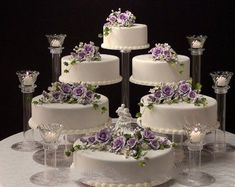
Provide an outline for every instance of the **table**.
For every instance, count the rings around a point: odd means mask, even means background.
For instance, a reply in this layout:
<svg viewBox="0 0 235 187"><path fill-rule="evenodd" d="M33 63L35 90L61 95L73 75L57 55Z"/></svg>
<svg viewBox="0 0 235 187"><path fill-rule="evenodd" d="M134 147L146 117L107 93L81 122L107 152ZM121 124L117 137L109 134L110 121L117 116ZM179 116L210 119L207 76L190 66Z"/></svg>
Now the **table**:
<svg viewBox="0 0 235 187"><path fill-rule="evenodd" d="M14 151L10 148L12 144L18 142L22 140L22 133L19 133L0 141L0 151L1 149L0 157L0 187L39 187L31 183L29 179L32 175L36 173L44 170L44 166L37 163L33 161L32 157L33 153L21 152ZM231 152L224 157L218 158L202 165L202 170L214 176L216 180L210 187L235 187L235 152ZM170 181L158 187L185 187L179 184L173 180ZM235 135L227 132L226 135L227 141L231 144L235 145ZM79 187L84 186L75 181L75 178L73 182L72 180L69 184L59 186L63 187ZM212 138L210 134L206 138L209 143Z"/></svg>

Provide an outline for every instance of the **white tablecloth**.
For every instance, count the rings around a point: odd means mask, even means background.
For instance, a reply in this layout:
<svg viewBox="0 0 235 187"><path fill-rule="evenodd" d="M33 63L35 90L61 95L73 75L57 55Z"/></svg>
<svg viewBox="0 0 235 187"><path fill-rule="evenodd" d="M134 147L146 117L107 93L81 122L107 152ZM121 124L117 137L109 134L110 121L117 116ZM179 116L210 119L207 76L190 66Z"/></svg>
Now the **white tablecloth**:
<svg viewBox="0 0 235 187"><path fill-rule="evenodd" d="M22 140L22 133L19 133L0 141L0 187L36 187L37 185L32 184L29 179L32 175L45 169L43 166L33 161L32 157L33 153L21 152L14 151L10 148L12 144L18 142ZM202 169L204 171L215 177L216 181L209 187L235 187L235 151L226 155L226 157L219 158L213 161L203 164ZM164 187L185 187L179 184L173 180L172 180L167 183L159 186ZM235 135L227 132L227 141L231 144L235 145ZM69 182L71 183L61 186L74 187L82 186L74 181ZM211 137L207 136L207 140L211 140Z"/></svg>

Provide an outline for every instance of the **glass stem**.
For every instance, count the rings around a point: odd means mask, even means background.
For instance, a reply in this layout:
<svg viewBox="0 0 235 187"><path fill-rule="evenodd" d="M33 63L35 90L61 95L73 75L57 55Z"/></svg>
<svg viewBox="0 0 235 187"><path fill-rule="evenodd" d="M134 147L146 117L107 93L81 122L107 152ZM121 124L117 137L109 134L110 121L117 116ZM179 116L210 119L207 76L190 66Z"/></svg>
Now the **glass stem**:
<svg viewBox="0 0 235 187"><path fill-rule="evenodd" d="M55 153L54 164L54 168L58 167L57 166L57 150L56 147L54 151L55 151L54 155Z"/></svg>
<svg viewBox="0 0 235 187"><path fill-rule="evenodd" d="M192 55L192 84L194 88L195 88L195 87L197 83L201 83L201 55Z"/></svg>
<svg viewBox="0 0 235 187"><path fill-rule="evenodd" d="M226 93L221 93L223 94L216 94L217 106L217 114L218 120L220 124L220 125L219 129L223 131L223 134L221 138L220 136L221 140L221 143L225 144L225 140L226 124Z"/></svg>
<svg viewBox="0 0 235 187"><path fill-rule="evenodd" d="M126 104L124 105L128 108L130 107L129 98L129 79L130 75L129 77L130 71L130 60L129 62L130 55L130 51L128 51L122 50L121 53L121 62L122 78L123 78L122 83L122 101L121 99L122 104Z"/></svg>
<svg viewBox="0 0 235 187"><path fill-rule="evenodd" d="M28 122L31 116L31 104L33 93L23 93L23 134L25 142L27 140L32 140L32 135L31 133L33 132L27 132L26 134L26 131L30 129L29 124L28 126Z"/></svg>
<svg viewBox="0 0 235 187"><path fill-rule="evenodd" d="M52 53L52 82L54 82L59 81L59 77L61 73L61 69L60 56L62 54L58 53Z"/></svg>
<svg viewBox="0 0 235 187"><path fill-rule="evenodd" d="M189 171L190 175L195 176L196 176L195 174L200 172L201 168L201 150L195 150L189 149Z"/></svg>

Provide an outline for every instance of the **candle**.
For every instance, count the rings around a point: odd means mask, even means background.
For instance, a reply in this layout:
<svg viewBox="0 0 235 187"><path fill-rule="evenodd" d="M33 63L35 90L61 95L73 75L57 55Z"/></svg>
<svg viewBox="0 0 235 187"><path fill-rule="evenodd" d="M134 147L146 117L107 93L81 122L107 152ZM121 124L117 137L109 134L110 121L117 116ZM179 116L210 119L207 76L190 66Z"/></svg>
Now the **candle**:
<svg viewBox="0 0 235 187"><path fill-rule="evenodd" d="M190 134L190 139L192 143L200 143L201 142L203 137L203 133L200 132L198 128L194 128L192 132Z"/></svg>
<svg viewBox="0 0 235 187"><path fill-rule="evenodd" d="M226 86L226 78L222 76L219 77L218 76L216 80L217 86Z"/></svg>
<svg viewBox="0 0 235 187"><path fill-rule="evenodd" d="M54 38L51 42L51 46L54 47L61 47L61 44L59 40L55 39Z"/></svg>
<svg viewBox="0 0 235 187"><path fill-rule="evenodd" d="M200 41L196 40L195 40L193 41L192 42L192 48L201 48L202 46Z"/></svg>
<svg viewBox="0 0 235 187"><path fill-rule="evenodd" d="M35 84L34 83L33 79L29 74L28 72L27 72L25 77L24 77L22 81L23 83L23 85L28 86Z"/></svg>
<svg viewBox="0 0 235 187"><path fill-rule="evenodd" d="M57 138L57 136L55 132L46 132L44 137L45 137L44 141L45 139L45 142L50 143L56 140Z"/></svg>

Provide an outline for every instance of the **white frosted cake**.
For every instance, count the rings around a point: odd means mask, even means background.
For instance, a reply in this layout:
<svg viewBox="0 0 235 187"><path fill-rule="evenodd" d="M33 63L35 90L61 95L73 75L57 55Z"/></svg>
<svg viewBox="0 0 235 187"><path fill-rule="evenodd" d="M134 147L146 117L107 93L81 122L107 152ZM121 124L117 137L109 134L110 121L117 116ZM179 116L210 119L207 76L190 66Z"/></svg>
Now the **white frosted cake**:
<svg viewBox="0 0 235 187"><path fill-rule="evenodd" d="M43 94L33 98L32 105L32 116L29 122L30 128L35 128L41 124L55 123L59 123L63 124L64 128L64 133L86 133L95 131L95 130L103 128L109 121L109 103L108 98L102 95L93 93L89 90L84 85L79 87L80 85L74 86L67 84L59 83L55 83L52 87L49 93L44 92ZM70 92L74 92L69 96L68 91L70 88L67 87L73 87ZM75 91L77 94L78 98L75 98Z"/></svg>
<svg viewBox="0 0 235 187"><path fill-rule="evenodd" d="M212 127L208 129L214 129L217 124L217 104L216 100L212 98L207 96L203 96L207 101L206 106L196 106L192 103L184 103L184 102L169 104L168 103L162 104L154 104L152 109L150 110L144 107L141 107L140 110L142 114L141 120L144 127L149 127L158 132L163 133L171 133L169 134L176 133L181 134L184 132L183 127L186 123L192 124L197 123L206 124ZM144 96L141 100L146 103L148 96Z"/></svg>
<svg viewBox="0 0 235 187"><path fill-rule="evenodd" d="M73 161L72 168L76 169L80 177L79 181L91 186L124 187L143 187L159 185L171 179L174 172L174 160L172 147L175 145L165 137L161 137L159 136L149 128L143 128L134 123L128 109L123 105L116 110L119 117L115 125L108 128L105 128L92 134L81 137L75 142L73 147L70 151L66 152L67 156L73 155Z"/></svg>
<svg viewBox="0 0 235 187"><path fill-rule="evenodd" d="M65 64L66 62L70 62L75 59L70 55L62 57L61 62L61 71L62 73L59 79L62 82L69 83L80 82L85 82L91 84L100 85L104 85L113 84L121 81L121 77L119 71L119 58L113 55L101 54L101 60L99 61L83 61L79 63L74 64L69 67L69 73L64 71L68 69L68 68Z"/></svg>
<svg viewBox="0 0 235 187"><path fill-rule="evenodd" d="M199 90L192 90L191 82L187 81L181 81L177 83L162 83L149 91L152 93L141 98L140 107L140 112L141 113L137 114L139 123L145 127L149 127L156 131L161 133L178 134L183 134L184 132L183 128L186 123L191 124L200 123L208 126L208 132L216 128L217 128L217 104L216 100L210 97L199 94Z"/></svg>
<svg viewBox="0 0 235 187"><path fill-rule="evenodd" d="M135 16L129 11L121 12L120 8L118 11L112 11L112 13L108 16L107 21L103 28L103 39L102 48L118 50L131 50L144 49L149 47L148 40L148 31L147 26L148 25L135 23Z"/></svg>
<svg viewBox="0 0 235 187"><path fill-rule="evenodd" d="M189 80L190 78L190 59L186 56L181 55L177 55L177 63L175 64L171 64L163 60L155 60L153 59L151 54L144 54L146 55L141 55L135 56L132 60L132 76L130 77L130 81L136 84L145 85L156 85L157 83L164 82L177 82L181 80Z"/></svg>

